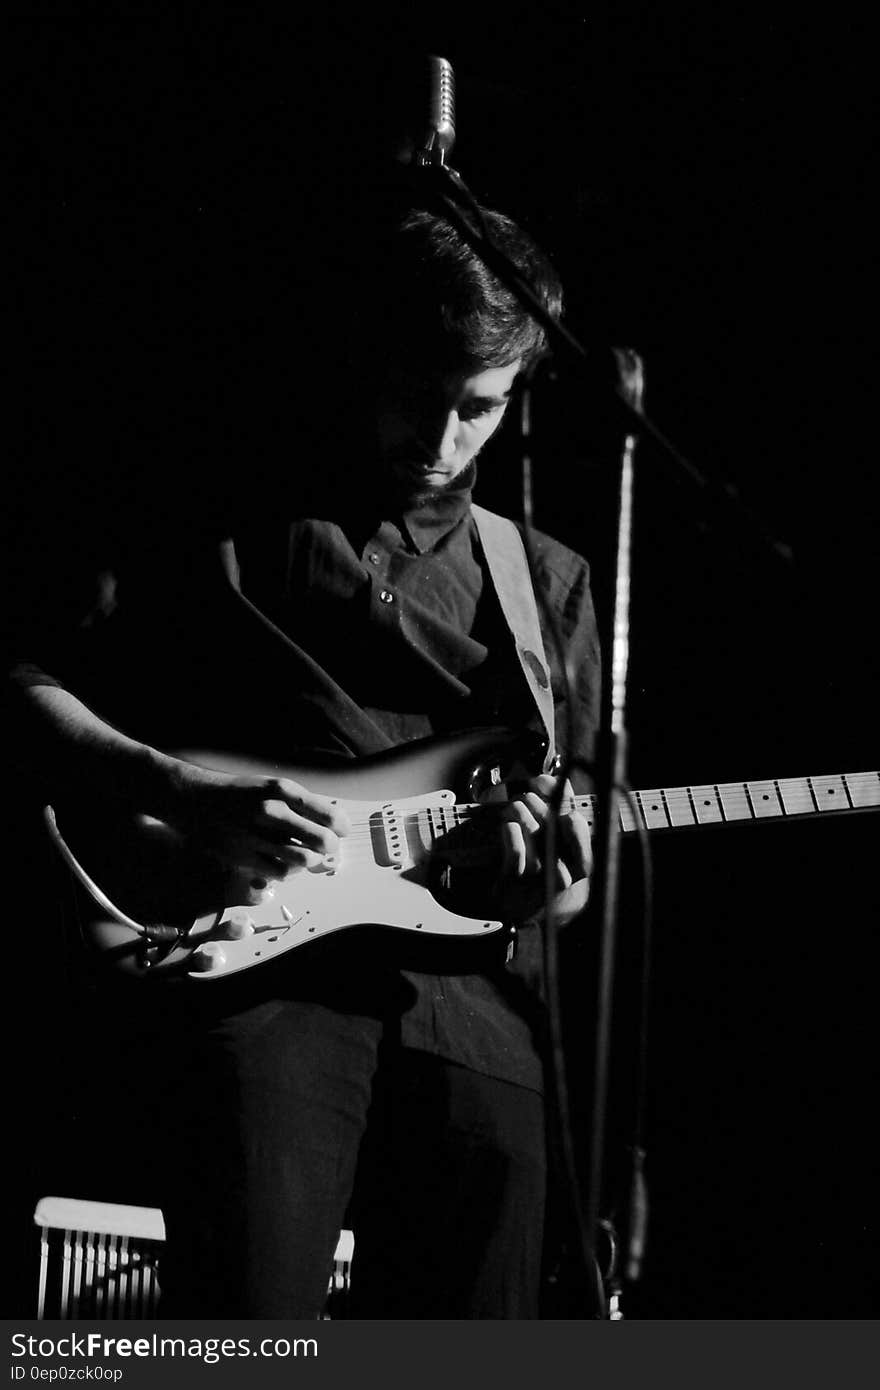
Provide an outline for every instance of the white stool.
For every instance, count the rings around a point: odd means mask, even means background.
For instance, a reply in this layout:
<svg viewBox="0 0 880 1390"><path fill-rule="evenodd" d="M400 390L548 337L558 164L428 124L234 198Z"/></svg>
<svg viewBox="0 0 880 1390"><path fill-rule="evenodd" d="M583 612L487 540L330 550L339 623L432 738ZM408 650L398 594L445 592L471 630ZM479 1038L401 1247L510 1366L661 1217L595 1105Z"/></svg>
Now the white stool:
<svg viewBox="0 0 880 1390"><path fill-rule="evenodd" d="M39 1199L33 1217L41 1231L41 1254L38 1282L37 1319L85 1320L154 1319L159 1299L158 1267L165 1240L165 1224L159 1209L51 1196ZM355 1242L352 1231L343 1229L338 1240L323 1319L344 1318Z"/></svg>

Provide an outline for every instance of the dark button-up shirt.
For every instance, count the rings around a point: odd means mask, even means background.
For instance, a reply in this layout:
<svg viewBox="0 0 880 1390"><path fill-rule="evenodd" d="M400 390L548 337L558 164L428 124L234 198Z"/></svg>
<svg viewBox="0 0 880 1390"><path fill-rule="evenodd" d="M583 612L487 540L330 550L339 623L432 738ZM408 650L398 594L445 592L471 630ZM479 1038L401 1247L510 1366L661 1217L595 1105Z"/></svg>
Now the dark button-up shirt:
<svg viewBox="0 0 880 1390"><path fill-rule="evenodd" d="M159 747L222 746L295 764L298 754L320 748L354 758L456 730L495 725L541 727L486 570L466 490L445 496L436 506L408 509L353 501L349 491L329 489L295 522L263 516L253 527L238 523L234 542L215 547L183 529L170 542L162 529L140 536L136 546L120 535L116 554L103 560L85 621L58 620L59 609L83 610L73 584L45 595L54 626L34 624L18 649L20 680L58 679L117 727ZM385 947L379 995L392 1003L401 1041L505 1080L539 1088L541 1064L534 1033L541 1013L531 984L540 953L534 929L525 929L514 965L457 950L411 964L404 944ZM562 748L569 730L577 753L589 758L598 716L598 644L585 560L547 536L535 537L539 576L558 621L574 675L570 691L548 631L544 634ZM331 938L313 980L321 998L349 1009L375 1009L377 995L361 948L344 932ZM297 988L307 989L311 967L296 960ZM260 971L251 971L247 990L259 987ZM78 583L90 565L80 557Z"/></svg>
<svg viewBox="0 0 880 1390"><path fill-rule="evenodd" d="M404 511L391 519L337 508L337 518L310 517L286 527L286 544L268 544L265 526L255 538L239 537L240 587L350 698L363 717L351 734L351 751L361 753L472 727L496 725L541 727L485 566L467 492L445 497L441 506ZM499 967L484 973L401 973L412 987L411 1001L400 1017L401 1041L503 1079L537 1087L542 1079L533 1030L539 1012L525 982L535 975L536 928L522 932L521 959L509 970ZM539 572L562 632L575 680L568 692L549 632L544 634L563 747L570 726L577 751L589 759L598 716L599 648L585 561L545 535L535 537Z"/></svg>

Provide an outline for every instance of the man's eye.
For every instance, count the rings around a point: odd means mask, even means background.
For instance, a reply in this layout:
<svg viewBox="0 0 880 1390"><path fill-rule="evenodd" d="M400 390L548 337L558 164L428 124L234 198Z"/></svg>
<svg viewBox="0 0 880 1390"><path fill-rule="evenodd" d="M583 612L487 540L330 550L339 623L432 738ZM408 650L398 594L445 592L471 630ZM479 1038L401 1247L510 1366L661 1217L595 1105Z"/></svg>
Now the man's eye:
<svg viewBox="0 0 880 1390"><path fill-rule="evenodd" d="M504 409L502 404L486 403L484 404L476 404L461 407L459 411L459 418L466 422L480 419L494 414Z"/></svg>

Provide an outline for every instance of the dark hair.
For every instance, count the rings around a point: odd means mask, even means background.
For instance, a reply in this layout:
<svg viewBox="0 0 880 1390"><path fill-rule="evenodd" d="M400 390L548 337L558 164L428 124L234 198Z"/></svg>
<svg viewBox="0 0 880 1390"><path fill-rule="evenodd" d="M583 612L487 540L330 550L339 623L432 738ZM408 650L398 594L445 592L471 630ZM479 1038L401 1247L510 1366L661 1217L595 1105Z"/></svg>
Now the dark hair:
<svg viewBox="0 0 880 1390"><path fill-rule="evenodd" d="M380 335L390 355L473 368L503 367L520 359L525 366L545 349L546 333L512 292L497 277L444 216L422 209L411 209L399 220L387 244L387 272L377 278L376 316ZM554 267L528 235L510 217L486 208L482 213L491 242L511 260L535 291L542 305L556 319L562 313L562 288Z"/></svg>

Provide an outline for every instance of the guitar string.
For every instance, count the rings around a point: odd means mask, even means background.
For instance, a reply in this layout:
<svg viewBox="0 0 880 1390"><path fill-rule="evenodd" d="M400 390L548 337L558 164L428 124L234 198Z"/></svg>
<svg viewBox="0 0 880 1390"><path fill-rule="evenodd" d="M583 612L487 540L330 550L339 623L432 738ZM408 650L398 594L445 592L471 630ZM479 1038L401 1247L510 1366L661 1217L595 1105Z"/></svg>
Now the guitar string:
<svg viewBox="0 0 880 1390"><path fill-rule="evenodd" d="M878 773L824 775L805 778L762 779L739 783L697 784L671 789L647 789L635 792L643 820L647 824L647 815L658 815L658 825L674 826L673 814L688 812L678 826L699 824L700 810L709 808L722 813L745 807L745 814L736 816L737 820L762 819L761 812L752 805L752 798L757 795L772 806L771 788L777 799L770 816L782 818L814 813L818 810L815 789L834 796L839 788L857 795L878 779ZM366 819L352 819L353 832L343 838L347 843L360 838L371 840L382 831L383 819L401 822L408 828L424 828L434 835L438 832L445 835L469 821L497 819L501 809L499 803L481 804L464 803L397 811L373 810ZM597 797L592 794L563 800L561 809L564 813L576 808L595 813ZM827 810L852 809L843 797L837 804L824 803ZM635 824L635 816L630 808L621 806L621 819ZM693 793L713 792L711 797L702 796L694 814ZM854 809L870 809L880 803L879 795L878 801L859 806ZM437 817L453 818L451 825L442 820L436 825ZM725 806L725 797L729 803L737 797L736 806ZM786 807L782 798L787 794L790 804Z"/></svg>

